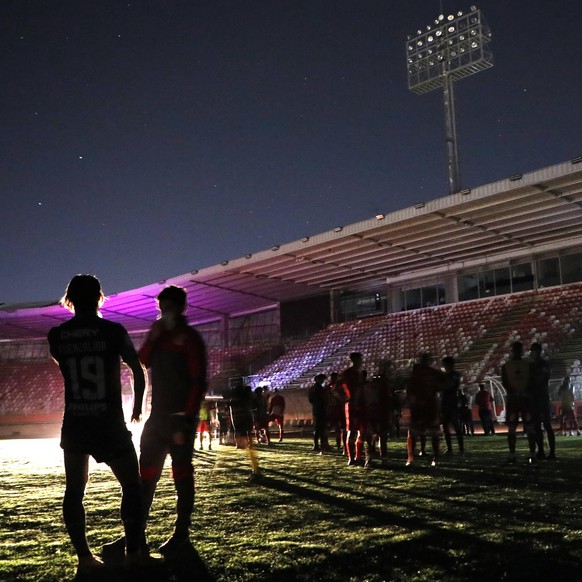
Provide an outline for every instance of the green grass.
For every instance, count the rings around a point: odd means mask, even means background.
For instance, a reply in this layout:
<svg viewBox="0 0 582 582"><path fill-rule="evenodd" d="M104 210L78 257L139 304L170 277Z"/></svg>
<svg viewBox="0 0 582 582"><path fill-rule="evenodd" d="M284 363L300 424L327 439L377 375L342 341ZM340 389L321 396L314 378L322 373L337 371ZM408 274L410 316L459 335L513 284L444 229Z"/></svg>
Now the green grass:
<svg viewBox="0 0 582 582"><path fill-rule="evenodd" d="M284 581L330 581L377 582L385 580L424 581L582 579L582 454L582 438L558 437L558 461L526 465L526 439L519 439L521 458L517 465L505 466L506 440L503 436L468 438L466 457L444 457L439 467L431 469L424 460L406 469L404 440L392 442L390 463L370 470L346 466L345 457L335 454L321 456L311 453L309 439L292 438L283 444L258 449L264 476L260 483L248 483L249 463L244 453L231 447L196 454L197 499L192 534L195 551L188 569L176 567L167 578L153 576L151 580ZM0 580L53 582L73 579L75 560L62 523L60 507L64 480L61 468L9 461L10 440L1 442L0 481ZM86 498L89 540L94 550L121 534L118 486L108 470L93 470ZM172 532L175 498L169 472L164 472L155 501L148 535L154 548ZM106 579L110 582L119 579L112 574Z"/></svg>

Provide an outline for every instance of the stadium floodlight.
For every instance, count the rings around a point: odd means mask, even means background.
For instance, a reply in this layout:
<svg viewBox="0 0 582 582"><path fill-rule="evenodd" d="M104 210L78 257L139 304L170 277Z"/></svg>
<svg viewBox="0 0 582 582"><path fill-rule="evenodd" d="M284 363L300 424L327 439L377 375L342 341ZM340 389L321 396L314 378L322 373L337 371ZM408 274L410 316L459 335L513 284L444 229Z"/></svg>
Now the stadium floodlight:
<svg viewBox="0 0 582 582"><path fill-rule="evenodd" d="M480 12L475 6L471 6L470 12L445 15L441 14L434 22L434 26L428 27L426 32L419 31L416 37L409 36L406 42L406 52L409 89L418 95L442 88L444 96L444 101L448 163L449 193L452 194L461 190L454 104L453 82L487 69L493 66L493 57L488 46L491 40L491 33Z"/></svg>

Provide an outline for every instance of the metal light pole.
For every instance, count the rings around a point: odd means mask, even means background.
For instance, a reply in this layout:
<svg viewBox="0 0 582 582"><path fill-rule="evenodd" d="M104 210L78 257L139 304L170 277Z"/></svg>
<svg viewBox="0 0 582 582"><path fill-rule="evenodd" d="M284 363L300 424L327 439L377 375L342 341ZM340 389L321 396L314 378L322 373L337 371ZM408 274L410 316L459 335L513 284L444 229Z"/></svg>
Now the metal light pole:
<svg viewBox="0 0 582 582"><path fill-rule="evenodd" d="M439 15L432 25L428 25L425 32L418 30L416 37L409 36L406 44L408 79L409 89L415 93L422 94L442 87L444 103L449 190L450 194L460 191L461 186L457 140L455 106L453 82L493 66L493 57L488 46L491 39L491 33L480 12L476 7L472 6L469 13L458 12L447 16Z"/></svg>

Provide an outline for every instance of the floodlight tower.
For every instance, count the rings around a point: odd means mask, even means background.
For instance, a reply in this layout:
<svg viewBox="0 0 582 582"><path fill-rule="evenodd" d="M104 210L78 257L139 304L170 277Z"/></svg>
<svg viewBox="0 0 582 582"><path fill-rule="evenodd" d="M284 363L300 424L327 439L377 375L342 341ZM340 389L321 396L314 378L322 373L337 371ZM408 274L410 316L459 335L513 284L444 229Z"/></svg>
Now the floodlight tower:
<svg viewBox="0 0 582 582"><path fill-rule="evenodd" d="M489 68L493 66L493 57L488 46L491 39L491 33L480 12L475 6L471 6L469 13L458 12L447 16L440 14L433 24L426 27L426 31L418 30L415 37L409 36L406 44L408 79L408 88L416 94L423 94L438 88L443 88L448 166L449 193L458 192L461 188L457 143L453 82Z"/></svg>

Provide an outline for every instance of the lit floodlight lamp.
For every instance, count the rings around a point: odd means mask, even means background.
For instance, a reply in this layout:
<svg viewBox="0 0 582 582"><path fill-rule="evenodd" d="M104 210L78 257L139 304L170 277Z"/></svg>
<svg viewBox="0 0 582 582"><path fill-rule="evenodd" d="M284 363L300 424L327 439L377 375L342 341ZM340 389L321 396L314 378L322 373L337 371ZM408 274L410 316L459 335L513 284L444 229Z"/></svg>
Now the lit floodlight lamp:
<svg viewBox="0 0 582 582"><path fill-rule="evenodd" d="M344 227L338 226L333 229L333 232L340 232L344 229L342 228Z"/></svg>
<svg viewBox="0 0 582 582"><path fill-rule="evenodd" d="M227 260L225 260L220 263L223 266L225 266L229 264L229 261Z"/></svg>
<svg viewBox="0 0 582 582"><path fill-rule="evenodd" d="M377 214L376 214L375 218L377 219L375 220L383 220L385 218L385 214L381 213Z"/></svg>
<svg viewBox="0 0 582 582"><path fill-rule="evenodd" d="M442 88L444 99L449 178L449 193L453 194L461 189L456 134L456 125L454 107L453 82L487 69L493 66L493 57L489 47L491 32L480 12L475 6L471 6L471 12L465 14L461 11L446 16L442 14L438 15L434 26L412 38L408 37L406 44L408 81L409 90L417 94L422 94ZM430 50L425 49L430 44Z"/></svg>
<svg viewBox="0 0 582 582"><path fill-rule="evenodd" d="M582 162L582 156L577 156L570 159L572 165L573 164L577 164L581 162Z"/></svg>
<svg viewBox="0 0 582 582"><path fill-rule="evenodd" d="M302 238L301 241L304 242L304 243L309 241L310 239L310 237L308 236L306 236Z"/></svg>

